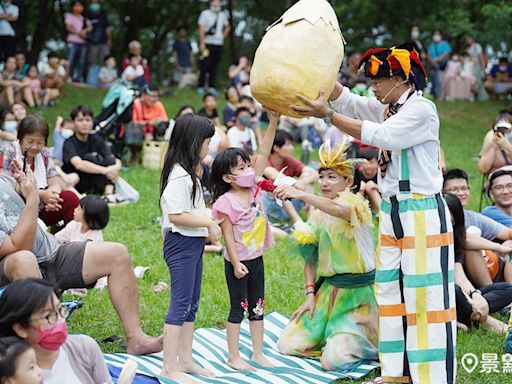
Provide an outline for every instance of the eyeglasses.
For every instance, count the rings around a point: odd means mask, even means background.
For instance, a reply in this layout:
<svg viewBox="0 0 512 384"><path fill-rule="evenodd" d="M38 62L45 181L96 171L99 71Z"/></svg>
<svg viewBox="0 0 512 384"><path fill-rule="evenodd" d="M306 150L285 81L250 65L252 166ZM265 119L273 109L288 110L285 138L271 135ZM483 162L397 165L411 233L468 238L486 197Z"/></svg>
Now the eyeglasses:
<svg viewBox="0 0 512 384"><path fill-rule="evenodd" d="M61 306L56 310L51 310L48 314L48 315L38 318L33 318L33 320L44 319L49 323L47 324L53 325L57 323L59 319L59 317L66 319L69 314L69 308L66 306Z"/></svg>
<svg viewBox="0 0 512 384"><path fill-rule="evenodd" d="M503 193L505 190L506 188L508 191L512 191L512 183L507 183L509 184L501 185L497 185L492 187L491 190L499 194Z"/></svg>
<svg viewBox="0 0 512 384"><path fill-rule="evenodd" d="M468 192L470 189L470 187L468 186L463 186L459 187L454 187L445 189L445 192L450 193L464 192Z"/></svg>

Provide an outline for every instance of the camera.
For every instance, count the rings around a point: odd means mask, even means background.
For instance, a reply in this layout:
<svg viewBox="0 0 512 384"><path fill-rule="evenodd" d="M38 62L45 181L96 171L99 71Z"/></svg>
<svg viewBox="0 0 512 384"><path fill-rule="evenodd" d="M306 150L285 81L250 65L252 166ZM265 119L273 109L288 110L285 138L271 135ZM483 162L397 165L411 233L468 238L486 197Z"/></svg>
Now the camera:
<svg viewBox="0 0 512 384"><path fill-rule="evenodd" d="M509 128L504 126L497 126L495 127L494 128L494 132L497 133L499 132L500 133L503 135L505 135L509 130Z"/></svg>

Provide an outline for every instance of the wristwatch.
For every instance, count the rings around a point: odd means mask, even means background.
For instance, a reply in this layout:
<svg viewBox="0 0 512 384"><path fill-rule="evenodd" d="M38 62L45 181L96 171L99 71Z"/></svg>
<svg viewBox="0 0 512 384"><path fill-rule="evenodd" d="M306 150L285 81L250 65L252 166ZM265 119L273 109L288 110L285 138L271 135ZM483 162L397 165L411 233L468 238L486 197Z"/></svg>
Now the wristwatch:
<svg viewBox="0 0 512 384"><path fill-rule="evenodd" d="M329 125L332 123L332 119L335 112L333 109L329 109L328 113L323 119L326 124Z"/></svg>
<svg viewBox="0 0 512 384"><path fill-rule="evenodd" d="M482 293L479 289L476 289L472 290L469 294L470 297L471 299L474 293L478 293L478 294L482 295Z"/></svg>

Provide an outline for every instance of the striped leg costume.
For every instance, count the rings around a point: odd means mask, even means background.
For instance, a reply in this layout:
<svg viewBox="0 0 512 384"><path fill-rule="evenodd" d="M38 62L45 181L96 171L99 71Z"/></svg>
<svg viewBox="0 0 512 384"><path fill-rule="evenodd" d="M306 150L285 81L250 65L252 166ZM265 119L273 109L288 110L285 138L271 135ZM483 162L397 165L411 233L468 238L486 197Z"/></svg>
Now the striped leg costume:
<svg viewBox="0 0 512 384"><path fill-rule="evenodd" d="M454 279L454 256L451 217L442 195L426 196L410 193L407 159L407 150L402 150L400 156L401 169L400 194L382 201L380 215L380 235L375 284L375 292L379 309L379 356L382 372L382 378L385 383L410 383L433 384L454 383L456 372L456 321Z"/></svg>

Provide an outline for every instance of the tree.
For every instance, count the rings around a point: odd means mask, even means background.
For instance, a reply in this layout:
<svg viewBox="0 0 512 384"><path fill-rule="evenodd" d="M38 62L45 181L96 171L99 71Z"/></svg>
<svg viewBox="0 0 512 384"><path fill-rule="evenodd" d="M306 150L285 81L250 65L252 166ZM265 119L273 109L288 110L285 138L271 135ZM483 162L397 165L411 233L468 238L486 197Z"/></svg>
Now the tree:
<svg viewBox="0 0 512 384"><path fill-rule="evenodd" d="M411 25L416 24L424 31L424 43L429 43L430 33L435 29L441 29L450 40L460 46L463 34L472 34L482 46L490 46L496 51L508 53L512 39L512 29L509 24L512 19L512 3L508 0L491 0L484 3L478 0L437 0L414 2L407 2L395 0L378 1L370 0L329 0L336 12L347 43L347 51L361 51L376 44L389 45L407 40ZM144 54L148 57L154 72L160 80L168 76L170 45L176 28L180 25L186 25L197 40L197 19L200 13L207 5L207 1L187 0L110 0L101 4L107 11L113 27L113 54L119 58L126 54L128 42L134 39L141 40ZM68 0L34 0L29 2L19 0L20 17L17 23L19 46L27 51L30 62L35 63L48 41L65 41L64 15L70 5ZM225 56L225 66L241 53L252 56L265 32L266 27L276 20L288 8L297 0L228 0L228 5L232 11L234 31L230 40L230 54Z"/></svg>

